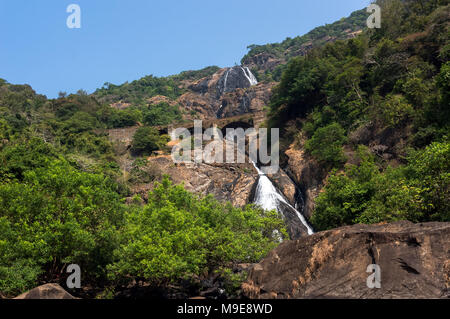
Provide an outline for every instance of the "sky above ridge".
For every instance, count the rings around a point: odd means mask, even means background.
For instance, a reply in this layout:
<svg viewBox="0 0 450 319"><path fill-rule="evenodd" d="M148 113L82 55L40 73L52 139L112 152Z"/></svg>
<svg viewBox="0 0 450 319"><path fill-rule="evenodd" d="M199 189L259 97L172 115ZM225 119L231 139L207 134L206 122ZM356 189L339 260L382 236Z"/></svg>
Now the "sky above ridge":
<svg viewBox="0 0 450 319"><path fill-rule="evenodd" d="M29 84L38 92L54 99L60 91L71 93L84 89L90 93L107 82L118 84L134 80L146 75L165 76L188 70L195 70L211 65L223 67L239 64L242 57L246 54L248 45L277 42L306 33L315 27L336 21L369 4L370 0L276 0L230 0L224 1L208 0L34 0L0 0L0 77L13 84ZM70 4L78 4L81 10L81 28L68 28L66 22L71 13L65 12Z"/></svg>

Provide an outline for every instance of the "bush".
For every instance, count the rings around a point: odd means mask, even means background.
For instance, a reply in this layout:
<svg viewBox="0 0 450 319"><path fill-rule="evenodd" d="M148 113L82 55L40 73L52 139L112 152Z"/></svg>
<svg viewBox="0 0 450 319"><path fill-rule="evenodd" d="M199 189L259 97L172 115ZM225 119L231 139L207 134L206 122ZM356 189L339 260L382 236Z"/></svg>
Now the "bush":
<svg viewBox="0 0 450 319"><path fill-rule="evenodd" d="M337 123L333 123L329 125L318 129L317 129L311 139L307 141L305 145L305 149L318 159L322 163L332 166L336 166L342 163L345 159L343 152L342 147L346 140L345 134L345 130Z"/></svg>
<svg viewBox="0 0 450 319"><path fill-rule="evenodd" d="M162 103L155 105L151 105L148 110L144 111L144 124L151 126L166 125L171 123L175 121L179 121L182 119L181 114L177 106L166 104L168 103Z"/></svg>
<svg viewBox="0 0 450 319"><path fill-rule="evenodd" d="M373 181L375 176L379 174L377 166L375 165L373 156L369 156L364 148L360 148L359 153L362 158L360 166L352 165L347 166L345 172L341 173L334 172L328 179L323 192L316 198L316 207L313 215L311 221L316 230L324 230L339 227L345 225L350 225L354 223L356 218L367 208L371 199L376 191L375 185Z"/></svg>
<svg viewBox="0 0 450 319"><path fill-rule="evenodd" d="M160 136L158 131L154 128L150 127L139 127L133 137L132 146L131 151L136 154L150 155L154 151L162 149L168 142L167 138Z"/></svg>
<svg viewBox="0 0 450 319"><path fill-rule="evenodd" d="M388 127L394 127L402 123L413 115L414 109L406 100L402 95L388 95L378 108L375 110L384 125Z"/></svg>
<svg viewBox="0 0 450 319"><path fill-rule="evenodd" d="M360 165L350 165L346 168L345 173L334 173L329 178L323 192L316 198L316 208L311 220L314 227L318 230L323 230L358 223L364 223L368 224L401 220L409 220L415 222L440 221L450 221L450 143L445 142L431 144L423 151L412 151L408 157L408 164L394 168L390 167L381 173L371 155L367 155L362 147L359 151L361 161Z"/></svg>

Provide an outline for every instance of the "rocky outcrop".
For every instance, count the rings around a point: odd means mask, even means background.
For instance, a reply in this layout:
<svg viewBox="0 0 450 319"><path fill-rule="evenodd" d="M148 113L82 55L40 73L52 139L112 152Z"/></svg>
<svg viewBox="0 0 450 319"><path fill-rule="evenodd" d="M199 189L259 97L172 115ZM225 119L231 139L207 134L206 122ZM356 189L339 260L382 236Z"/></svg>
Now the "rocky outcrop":
<svg viewBox="0 0 450 319"><path fill-rule="evenodd" d="M224 118L250 113L254 114L263 111L264 106L266 106L270 100L272 88L276 84L272 83L261 83L246 89L237 89L230 93L227 93L222 96L220 100L220 105L215 115L219 118Z"/></svg>
<svg viewBox="0 0 450 319"><path fill-rule="evenodd" d="M218 81L217 86L217 96L218 98L224 94L224 93L231 92L239 88L248 88L258 83L256 79L249 69L248 67L238 66L233 66L235 67L228 68L222 75Z"/></svg>
<svg viewBox="0 0 450 319"><path fill-rule="evenodd" d="M249 298L402 298L450 298L450 227L450 223L429 223L415 224L405 221L389 224L367 225L355 225L318 233L298 240L285 242L275 249L262 261L251 268L247 281L242 285L244 295ZM370 264L379 265L381 272L381 288L368 288L367 280L371 273L366 272Z"/></svg>
<svg viewBox="0 0 450 319"><path fill-rule="evenodd" d="M313 214L315 206L315 199L322 188L324 180L326 176L326 172L314 159L307 155L303 149L299 149L293 145L285 152L288 159L286 168L285 169L287 173L299 187L304 197L304 208L303 213L305 217L309 219Z"/></svg>
<svg viewBox="0 0 450 319"><path fill-rule="evenodd" d="M264 70L264 71L268 70L270 71L274 70L277 66L284 62L281 58L279 58L274 55L267 52L263 52L252 56L249 56L243 59L243 63L252 69Z"/></svg>
<svg viewBox="0 0 450 319"><path fill-rule="evenodd" d="M66 292L60 285L53 283L49 284L46 284L35 288L18 296L13 299L79 299Z"/></svg>
<svg viewBox="0 0 450 319"><path fill-rule="evenodd" d="M220 69L212 75L190 83L184 83L185 87L188 91L180 97L177 101L187 112L186 120L191 118L206 119L230 117L243 114L261 112L270 99L271 89L275 83L265 84L259 84L249 68L245 66L233 66L235 67Z"/></svg>
<svg viewBox="0 0 450 319"><path fill-rule="evenodd" d="M146 100L149 105L155 105L163 103L165 103L173 106L177 104L177 102L173 100L168 97L160 95L157 95Z"/></svg>
<svg viewBox="0 0 450 319"><path fill-rule="evenodd" d="M216 164L212 165L203 163L198 164L192 163L186 163L174 164L171 156L159 156L155 157L150 157L148 165L169 175L172 181L176 184L183 184L187 190L202 195L212 194L217 199L221 201L229 201L235 206L241 207L251 202L253 198L253 192L258 175L253 166L249 163L239 164ZM135 187L134 192L140 194L145 198L149 190L153 187L153 183L138 185Z"/></svg>

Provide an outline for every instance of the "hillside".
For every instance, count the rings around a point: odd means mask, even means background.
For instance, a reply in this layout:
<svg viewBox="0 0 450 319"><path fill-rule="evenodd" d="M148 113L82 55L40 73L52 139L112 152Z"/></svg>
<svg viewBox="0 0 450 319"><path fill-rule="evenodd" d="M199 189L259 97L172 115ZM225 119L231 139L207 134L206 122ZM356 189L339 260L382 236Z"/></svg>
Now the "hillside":
<svg viewBox="0 0 450 319"><path fill-rule="evenodd" d="M270 103L269 126L282 128L282 147L285 154L284 165L301 187L306 197L307 213L315 229L324 230L356 223L389 222L406 219L416 222L435 221L449 221L449 190L450 146L448 139L450 128L449 86L449 1L423 3L419 1L381 1L384 27L379 30L367 30L355 39L333 43L312 51L306 56L293 59L287 66L280 83L274 90Z"/></svg>
<svg viewBox="0 0 450 319"><path fill-rule="evenodd" d="M229 69L211 66L195 71L186 71L174 76L158 78L150 75L137 80L119 85L107 83L93 94L99 101L124 107L147 107L162 99L180 108L185 114L184 118L191 120L195 118L206 119L234 116L241 114L261 112L270 99L270 90L279 79L287 62L295 56L304 55L312 49L339 40L357 37L365 26L367 15L363 9L353 13L348 17L334 23L319 27L304 35L278 43L259 46L250 45L248 54L242 58L242 67L247 68L254 74L261 83L255 88L247 88L245 83L239 84L239 74L237 78L238 83L228 82L235 89L248 89L244 90L230 90L224 93L221 87ZM231 68L240 72L239 66Z"/></svg>
<svg viewBox="0 0 450 319"><path fill-rule="evenodd" d="M37 93L28 85L16 85L0 79L0 275L0 299L13 297L41 284L56 283L65 285L67 264L76 263L83 269L83 289L69 291L72 295L84 298L140 298L150 297L183 298L198 296L213 298L233 298L245 296L257 298L271 292L296 298L313 296L364 297L347 291L329 294L322 291L312 275L307 280L317 291L300 290L291 295L292 277L270 277L281 269L272 270L277 253L289 265L289 254L299 246L309 246L299 256L306 261L291 271L298 278L314 268L332 271L347 252L368 259L366 237L376 233L387 256L401 254L408 264L414 263L417 245L405 239L417 235L425 244L431 238L446 239L450 217L450 84L449 40L450 6L448 0L377 0L383 11L382 29L365 29L367 14L363 9L332 24L316 28L307 34L275 44L251 45L240 66L221 68L214 66L161 78L150 75L118 86L108 82L91 95L83 91L50 99ZM191 127L195 118L222 129L238 126L280 128L281 169L278 174L263 176L252 163L238 164L209 163L175 164L170 157L174 143L168 135L168 126ZM428 289L425 296L439 297L448 285L448 257L444 249L432 252L426 244L421 248L438 267L421 261L421 271L435 271L436 277L421 276L416 282ZM278 198L275 209L252 205L261 191L261 179L266 183L265 193ZM315 246L325 245L326 259L317 251L314 260L306 262ZM395 273L410 279L401 266L385 263ZM403 290L396 295L383 291L382 297L410 296ZM341 246L342 234L354 238ZM309 223L318 234L309 237ZM408 222L427 224L425 230ZM400 237L402 246L397 247L394 239ZM322 273L323 283L332 278Z"/></svg>
<svg viewBox="0 0 450 319"><path fill-rule="evenodd" d="M280 43L276 43L261 45L252 45L248 46L249 52L242 58L241 63L248 66L257 75L259 79L267 81L279 81L286 64L291 59L297 56L304 56L312 49L337 40L343 40L356 37L366 27L367 13L364 9L352 13L349 17L347 17L328 25L318 27L304 35L286 39Z"/></svg>

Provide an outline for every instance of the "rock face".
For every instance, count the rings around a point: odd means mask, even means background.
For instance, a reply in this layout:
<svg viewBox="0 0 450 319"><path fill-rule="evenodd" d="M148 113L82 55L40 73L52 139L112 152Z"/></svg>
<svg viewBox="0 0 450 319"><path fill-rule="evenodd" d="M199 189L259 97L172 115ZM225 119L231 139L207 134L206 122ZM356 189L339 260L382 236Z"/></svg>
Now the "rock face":
<svg viewBox="0 0 450 319"><path fill-rule="evenodd" d="M66 292L59 284L46 284L41 286L40 286L20 295L13 299L79 299Z"/></svg>
<svg viewBox="0 0 450 319"><path fill-rule="evenodd" d="M268 103L270 99L272 87L274 86L274 83L262 83L246 89L237 89L232 92L224 94L221 98L219 108L215 114L219 118L231 117L248 113L254 113L261 112Z"/></svg>
<svg viewBox="0 0 450 319"><path fill-rule="evenodd" d="M195 113L195 117L201 119L208 119L230 117L243 114L261 112L270 99L271 89L275 83L265 83L259 84L255 77L251 72L249 68L245 66L233 66L235 67L221 69L212 75L193 82L183 84L188 91L177 99L177 103L183 107L189 113Z"/></svg>
<svg viewBox="0 0 450 319"><path fill-rule="evenodd" d="M323 185L323 182L326 176L326 173L315 160L306 155L304 150L300 150L291 145L289 149L285 153L288 158L286 170L293 180L299 186L304 197L304 206L303 215L308 219L312 216L315 206L315 199L319 193Z"/></svg>
<svg viewBox="0 0 450 319"><path fill-rule="evenodd" d="M223 73L219 80L217 84L217 96L219 97L223 95L224 93L231 92L239 88L248 88L258 83L256 79L249 69L248 67L237 66L229 68Z"/></svg>
<svg viewBox="0 0 450 319"><path fill-rule="evenodd" d="M238 164L217 164L213 165L202 163L198 164L192 163L186 163L174 164L171 156L159 156L149 158L149 166L156 167L165 173L169 175L175 184L179 184L183 183L186 189L192 192L203 195L212 194L217 199L221 201L229 201L235 206L241 207L251 202L253 198L253 191L258 175L250 163ZM145 197L150 189L152 188L152 184L139 185L140 189L135 193L139 193Z"/></svg>
<svg viewBox="0 0 450 319"><path fill-rule="evenodd" d="M396 298L450 298L450 223L431 223L415 224L403 221L390 224L368 225L355 225L318 233L298 240L285 242L269 253L267 257L258 264L254 265L249 274L248 279L242 286L244 295L250 298ZM379 264L381 271L381 288L368 289L367 278L372 274L365 271L370 264Z"/></svg>
<svg viewBox="0 0 450 319"><path fill-rule="evenodd" d="M263 52L253 56L249 56L244 59L243 62L247 65L252 68L255 68L261 70L268 70L272 71L273 70L279 65L284 62L283 60L279 58L274 55L267 52Z"/></svg>

